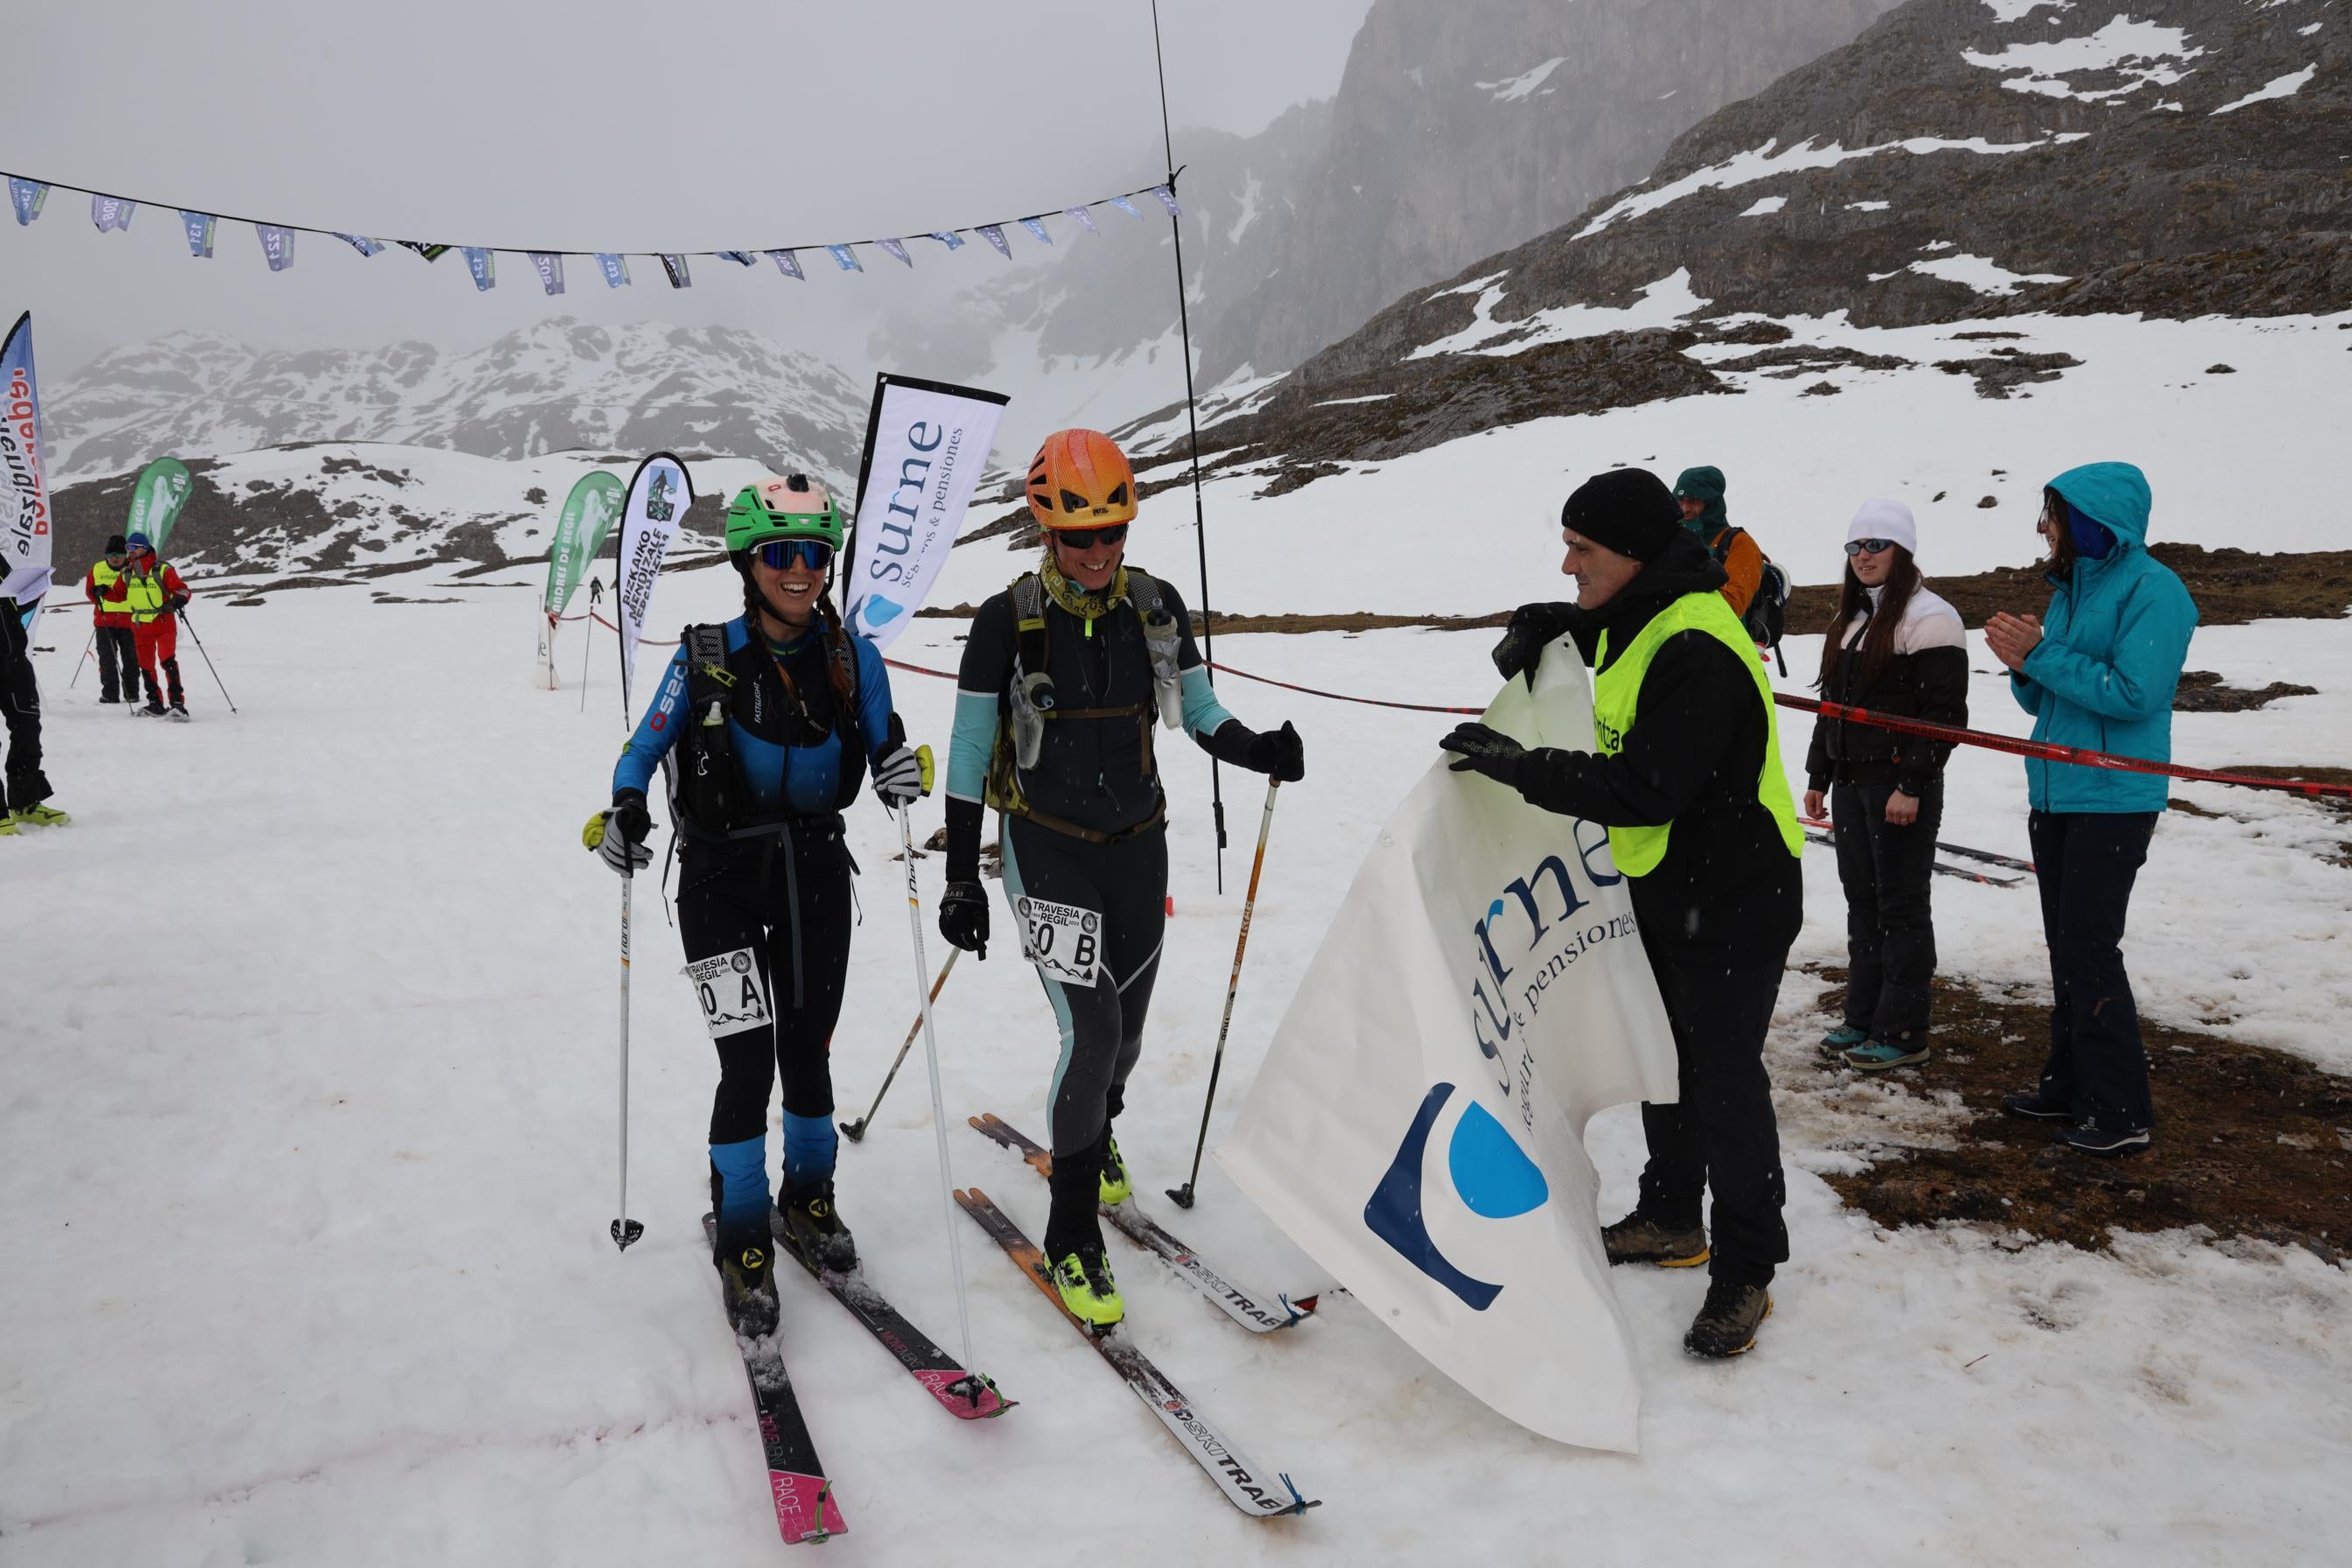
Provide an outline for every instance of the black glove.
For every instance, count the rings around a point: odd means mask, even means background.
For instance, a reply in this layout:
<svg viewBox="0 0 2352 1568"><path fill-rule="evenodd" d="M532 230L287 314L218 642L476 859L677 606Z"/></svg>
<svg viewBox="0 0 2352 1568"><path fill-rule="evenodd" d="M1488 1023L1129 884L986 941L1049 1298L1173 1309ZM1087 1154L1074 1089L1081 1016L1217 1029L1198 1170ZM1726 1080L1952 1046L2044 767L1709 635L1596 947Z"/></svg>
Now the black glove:
<svg viewBox="0 0 2352 1568"><path fill-rule="evenodd" d="M190 595L183 593L172 596L169 602L169 608L175 613L184 610L190 601Z"/></svg>
<svg viewBox="0 0 2352 1568"><path fill-rule="evenodd" d="M1279 730L1256 735L1252 739L1244 765L1253 771L1267 775L1279 783L1296 783L1304 777L1303 740L1288 721Z"/></svg>
<svg viewBox="0 0 2352 1568"><path fill-rule="evenodd" d="M1495 646L1490 657L1505 681L1524 672L1531 673L1539 662L1544 649L1569 631L1581 613L1576 605L1565 602L1526 604L1514 612L1502 639Z"/></svg>
<svg viewBox="0 0 2352 1568"><path fill-rule="evenodd" d="M1530 752L1517 741L1482 722L1469 722L1462 724L1440 742L1441 750L1460 754L1451 766L1453 772L1475 771L1490 779L1517 787L1518 765Z"/></svg>
<svg viewBox="0 0 2352 1568"><path fill-rule="evenodd" d="M984 889L979 881L956 880L948 883L941 900L938 924L942 936L953 946L974 953L984 963L990 928L989 901Z"/></svg>

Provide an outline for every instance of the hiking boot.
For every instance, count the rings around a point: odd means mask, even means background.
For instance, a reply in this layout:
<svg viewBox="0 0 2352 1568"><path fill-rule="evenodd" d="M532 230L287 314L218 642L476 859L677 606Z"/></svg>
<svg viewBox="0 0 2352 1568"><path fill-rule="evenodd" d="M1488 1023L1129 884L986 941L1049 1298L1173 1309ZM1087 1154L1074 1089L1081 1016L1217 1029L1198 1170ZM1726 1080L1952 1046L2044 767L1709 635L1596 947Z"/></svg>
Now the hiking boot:
<svg viewBox="0 0 2352 1568"><path fill-rule="evenodd" d="M1868 1042L1869 1038L1868 1029L1849 1025L1842 1025L1822 1037L1820 1046L1826 1053L1840 1054Z"/></svg>
<svg viewBox="0 0 2352 1568"><path fill-rule="evenodd" d="M10 830L25 826L60 826L68 825L71 820L68 814L43 804L37 804L9 814L5 820L12 825Z"/></svg>
<svg viewBox="0 0 2352 1568"><path fill-rule="evenodd" d="M1612 1266L1627 1263L1649 1264L1665 1268L1687 1268L1708 1262L1710 1249L1704 1226L1685 1229L1664 1226L1636 1211L1601 1231L1608 1262Z"/></svg>
<svg viewBox="0 0 2352 1568"><path fill-rule="evenodd" d="M1924 1064L1929 1059L1930 1050L1924 1039L1915 1044L1872 1040L1841 1053L1841 1058L1845 1065L1864 1072L1879 1072L1899 1068Z"/></svg>
<svg viewBox="0 0 2352 1568"><path fill-rule="evenodd" d="M740 1246L719 1251L715 1260L722 1279L725 1310L738 1334L759 1339L773 1332L780 1318L780 1303L773 1278L770 1250L759 1237L746 1237Z"/></svg>
<svg viewBox="0 0 2352 1568"><path fill-rule="evenodd" d="M849 1273L859 1266L853 1236L835 1212L833 1184L829 1180L820 1187L803 1193L788 1193L779 1196L777 1208L782 1238L811 1268L825 1272Z"/></svg>
<svg viewBox="0 0 2352 1568"><path fill-rule="evenodd" d="M2071 1105L2045 1098L2039 1087L2003 1095L2000 1101L2001 1110L2006 1113L2032 1120L2071 1122L2074 1119Z"/></svg>
<svg viewBox="0 0 2352 1568"><path fill-rule="evenodd" d="M1683 1347L1692 1355L1706 1359L1725 1359L1747 1352L1754 1344L1759 1324L1771 1314L1772 1305L1769 1291L1762 1287L1717 1279L1711 1282L1703 1304L1685 1339Z"/></svg>
<svg viewBox="0 0 2352 1568"><path fill-rule="evenodd" d="M1105 1150L1098 1173L1098 1196L1101 1204L1116 1205L1132 1195L1131 1184L1115 1139L1107 1132L1104 1146Z"/></svg>
<svg viewBox="0 0 2352 1568"><path fill-rule="evenodd" d="M2151 1137L2148 1129L2126 1130L2101 1129L2095 1118L2087 1118L2068 1130L2062 1137L2065 1144L2079 1152L2103 1158L2118 1158L2140 1152L2151 1145Z"/></svg>
<svg viewBox="0 0 2352 1568"><path fill-rule="evenodd" d="M1052 1279L1066 1310L1090 1330L1099 1334L1123 1321L1124 1304L1100 1245L1084 1246L1059 1258L1053 1265Z"/></svg>

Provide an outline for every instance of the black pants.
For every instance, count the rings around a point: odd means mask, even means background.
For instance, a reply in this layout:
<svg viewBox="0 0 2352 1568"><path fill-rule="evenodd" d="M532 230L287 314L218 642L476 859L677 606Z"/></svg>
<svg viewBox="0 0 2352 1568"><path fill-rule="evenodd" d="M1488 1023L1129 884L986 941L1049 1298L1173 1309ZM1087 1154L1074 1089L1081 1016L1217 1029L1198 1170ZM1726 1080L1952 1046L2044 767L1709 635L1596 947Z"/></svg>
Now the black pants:
<svg viewBox="0 0 2352 1568"><path fill-rule="evenodd" d="M95 642L100 674L102 701L136 700L140 690L140 673L136 654L134 635L129 626L101 626L95 628Z"/></svg>
<svg viewBox="0 0 2352 1568"><path fill-rule="evenodd" d="M721 1076L714 1099L709 1140L714 1147L761 1137L766 1131L770 1094L781 1074L784 1110L794 1115L823 1119L835 1110L828 1050L843 1002L854 918L850 860L837 828L797 830L789 845L769 840L756 847L715 847L689 842L684 849L676 917L688 963L749 947L754 952L770 994L775 1026L722 1037L717 1043Z"/></svg>
<svg viewBox="0 0 2352 1568"><path fill-rule="evenodd" d="M1091 986L1076 986L1039 972L1061 1032L1061 1049L1049 1096L1049 1137L1055 1158L1082 1156L1097 1145L1109 1120L1123 1104L1123 1087L1140 1053L1141 1038L1156 978L1164 930L1168 859L1164 827L1157 826L1115 844L1096 844L1008 816L1003 833L1005 890L1018 922L1024 897L1079 907L1100 916L1099 976Z"/></svg>
<svg viewBox="0 0 2352 1568"><path fill-rule="evenodd" d="M12 811L26 810L47 799L53 792L42 769L41 718L38 689L27 653L0 646L0 721L5 721L6 749L5 769L0 774L0 805ZM0 600L0 615L8 620L19 650L25 641L13 604Z"/></svg>
<svg viewBox="0 0 2352 1568"><path fill-rule="evenodd" d="M1739 1283L1763 1285L1789 1255L1777 1125L1762 1050L1788 952L1801 920L1801 886L1793 856L1785 874L1764 879L1728 900L1736 908L1708 910L1699 928L1730 933L1729 941L1694 942L1679 940L1675 910L1645 910L1637 881L1635 901L1644 944L1675 1037L1680 1070L1679 1102L1642 1106L1649 1158L1640 1182L1639 1212L1678 1229L1700 1225L1702 1196L1712 1188L1713 1275Z"/></svg>
<svg viewBox="0 0 2352 1568"><path fill-rule="evenodd" d="M2105 1131L2141 1131L2153 1126L2148 1069L2134 999L2120 952L2130 896L2151 840L2158 814L2033 814L2028 819L2053 982L2050 1053L2041 1074L2040 1091L2045 1100L2072 1105L2075 1121Z"/></svg>
<svg viewBox="0 0 2352 1568"><path fill-rule="evenodd" d="M1924 1045L1930 1023L1931 983L1937 962L1930 889L1935 845L1942 814L1944 788L1940 778L1925 786L1915 823L1898 827L1885 821L1885 804L1895 789L1892 781L1838 781L1830 792L1839 872L1847 905L1849 977L1843 1022L1876 1041Z"/></svg>

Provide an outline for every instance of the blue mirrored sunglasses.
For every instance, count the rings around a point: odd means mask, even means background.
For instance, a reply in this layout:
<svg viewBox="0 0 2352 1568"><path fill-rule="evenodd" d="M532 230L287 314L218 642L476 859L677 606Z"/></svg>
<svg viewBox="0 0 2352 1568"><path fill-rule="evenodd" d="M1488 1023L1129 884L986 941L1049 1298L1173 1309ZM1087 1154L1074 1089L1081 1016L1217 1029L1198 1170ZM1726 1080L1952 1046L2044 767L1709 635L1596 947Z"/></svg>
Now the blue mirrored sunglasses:
<svg viewBox="0 0 2352 1568"><path fill-rule="evenodd" d="M1895 541L1883 538L1869 538L1849 542L1844 546L1845 552L1851 557L1865 552L1879 553L1893 547Z"/></svg>
<svg viewBox="0 0 2352 1568"><path fill-rule="evenodd" d="M810 570L822 572L829 566L834 555L833 547L824 542L809 539L789 539L768 542L757 546L756 558L772 570L785 570L796 563L803 563Z"/></svg>

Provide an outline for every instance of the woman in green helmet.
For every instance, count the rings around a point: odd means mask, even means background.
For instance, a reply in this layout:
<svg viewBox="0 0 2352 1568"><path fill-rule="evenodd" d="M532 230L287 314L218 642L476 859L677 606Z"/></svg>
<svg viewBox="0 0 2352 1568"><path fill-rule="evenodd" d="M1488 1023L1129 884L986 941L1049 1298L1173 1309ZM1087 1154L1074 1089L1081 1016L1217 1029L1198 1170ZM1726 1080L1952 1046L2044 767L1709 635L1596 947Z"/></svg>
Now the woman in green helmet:
<svg viewBox="0 0 2352 1568"><path fill-rule="evenodd" d="M651 864L646 789L661 765L681 846L677 922L721 1068L709 1135L717 1262L738 1331L757 1335L773 1329L779 1307L769 1264L772 1233L814 1270L855 1269L855 1244L833 1205L835 1131L828 1044L842 1005L854 913L842 816L870 767L877 797L896 811L922 793L921 765L893 709L887 670L876 647L845 628L827 590L844 534L842 513L821 485L796 474L744 487L727 511L726 545L744 586L744 614L722 626L689 626L614 773L612 806L591 818L583 838L618 873ZM764 1145L769 1096L779 1075L783 1093L783 1183L772 1216Z"/></svg>

